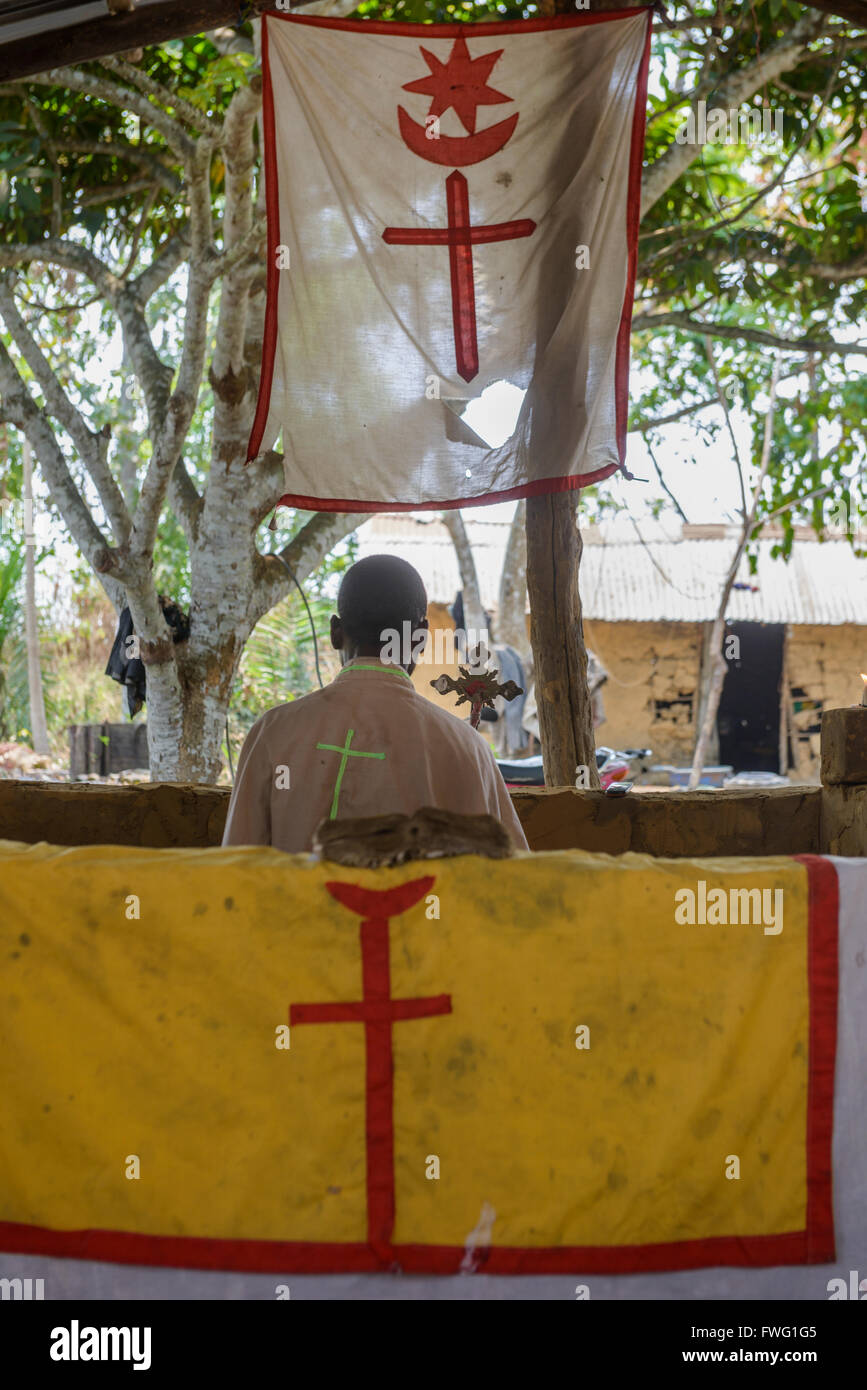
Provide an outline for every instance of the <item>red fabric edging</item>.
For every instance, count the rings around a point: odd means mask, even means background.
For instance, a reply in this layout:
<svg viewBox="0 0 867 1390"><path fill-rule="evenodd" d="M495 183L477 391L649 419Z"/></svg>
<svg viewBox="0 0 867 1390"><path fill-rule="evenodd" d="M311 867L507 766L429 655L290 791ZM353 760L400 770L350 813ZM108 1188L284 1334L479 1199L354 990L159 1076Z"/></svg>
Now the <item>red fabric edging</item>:
<svg viewBox="0 0 867 1390"><path fill-rule="evenodd" d="M444 501L403 503L344 499L325 499L307 495L286 493L277 504L308 510L373 512L439 510L481 505L579 489L602 481L624 467L626 452L630 339L636 271L641 179L653 10L651 6L608 12L542 19L485 23L483 33L490 36L572 28L632 18L644 11L647 28L644 53L639 69L632 128L626 217L628 258L625 294L616 345L615 368L615 417L619 463L587 474L542 479L482 496ZM257 407L247 451L247 463L258 456L269 413L276 348L279 282L275 256L279 240L279 223L274 109L268 50L268 22L262 24L263 130L266 195L268 260L262 366ZM467 37L467 24L429 24L344 20L267 11L264 18L346 31L425 37ZM454 304L455 254L451 255L451 269Z"/></svg>
<svg viewBox="0 0 867 1390"><path fill-rule="evenodd" d="M279 282L276 255L276 250L279 243L279 213L274 106L269 57L268 23L264 21L261 25L261 64L263 80L263 158L265 177L267 234L266 307L263 335L263 353L257 406L248 447L248 464L258 453L269 413L276 348Z"/></svg>
<svg viewBox="0 0 867 1390"><path fill-rule="evenodd" d="M273 10L264 11L262 16L292 23L339 30L369 32L383 35L392 34L408 37L468 37L477 26L480 33L495 35L587 26L599 23L633 18L643 12L652 20L652 4L619 10L546 18L482 22L477 25L460 22L433 24L409 22L358 20L294 14Z"/></svg>
<svg viewBox="0 0 867 1390"><path fill-rule="evenodd" d="M808 879L808 984L810 1015L807 1116L807 1203L806 1236L808 1244L808 1262L829 1262L835 1258L832 1150L839 977L838 940L839 888L835 867L827 859L812 855L797 855L796 860L806 868Z"/></svg>
<svg viewBox="0 0 867 1390"><path fill-rule="evenodd" d="M126 1264L244 1272L327 1273L380 1272L399 1266L404 1272L451 1275L459 1272L468 1252L463 1246L395 1245L377 1250L363 1243L313 1243L150 1235L99 1230L61 1231L9 1222L0 1224L0 1247L6 1252L98 1260ZM664 1272L716 1266L756 1267L825 1262L809 1251L803 1231L772 1236L726 1237L638 1246L596 1247L475 1247L473 1272L493 1274L608 1274Z"/></svg>
<svg viewBox="0 0 867 1390"><path fill-rule="evenodd" d="M637 269L638 235L640 218L641 184L646 118L647 90L652 30L652 11L648 11L644 53L640 64L632 127L626 220L626 233L628 253L626 288L617 340L615 366L615 408L617 443L621 469L625 465L628 413L628 391L631 325L634 305L634 292Z"/></svg>
<svg viewBox="0 0 867 1390"><path fill-rule="evenodd" d="M584 488L601 481L618 471L619 464L610 464L594 473L562 476L539 480L511 488L467 498L429 502L410 502L406 503L361 501L353 499L323 499L301 494L285 494L279 499L277 506L285 505L305 510L328 512L356 511L373 513L408 512L472 507L550 493L556 493Z"/></svg>

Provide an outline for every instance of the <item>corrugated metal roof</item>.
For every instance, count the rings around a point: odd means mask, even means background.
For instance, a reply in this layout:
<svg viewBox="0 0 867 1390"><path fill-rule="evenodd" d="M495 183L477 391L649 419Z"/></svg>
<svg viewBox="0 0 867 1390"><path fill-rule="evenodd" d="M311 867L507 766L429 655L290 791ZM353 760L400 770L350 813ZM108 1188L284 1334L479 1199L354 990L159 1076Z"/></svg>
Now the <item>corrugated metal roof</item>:
<svg viewBox="0 0 867 1390"><path fill-rule="evenodd" d="M730 539L586 545L582 559L581 580L582 599L588 618L607 621L711 621L716 615L721 591L736 541ZM867 560L858 560L847 541L796 541L790 561L772 558L773 541L761 540L757 543L758 563L756 574L751 576L746 558L741 564L734 589L730 596L726 615L731 621L798 624L867 624Z"/></svg>
<svg viewBox="0 0 867 1390"><path fill-rule="evenodd" d="M414 566L421 573L430 601L451 604L461 586L458 564L450 534L438 517L423 520L404 514L379 514L359 528L359 556L386 551L396 554ZM501 570L510 528L509 522L488 522L464 517L475 561L482 603L491 612L497 605Z"/></svg>
<svg viewBox="0 0 867 1390"><path fill-rule="evenodd" d="M581 569L582 600L587 618L599 621L636 621L707 622L715 618L720 592L736 541L732 538L606 542L604 527L586 537ZM857 559L848 541L797 540L790 561L771 558L772 539L758 541L758 572L752 577L744 559L736 581L740 586L731 595L726 615L731 621L820 625L867 624L867 559ZM360 555L387 550L411 562L422 575L432 601L451 604L460 585L458 566L449 534L439 519L386 514L365 523L359 531ZM482 601L488 611L496 608L500 576L509 530L509 522L464 518L476 562Z"/></svg>

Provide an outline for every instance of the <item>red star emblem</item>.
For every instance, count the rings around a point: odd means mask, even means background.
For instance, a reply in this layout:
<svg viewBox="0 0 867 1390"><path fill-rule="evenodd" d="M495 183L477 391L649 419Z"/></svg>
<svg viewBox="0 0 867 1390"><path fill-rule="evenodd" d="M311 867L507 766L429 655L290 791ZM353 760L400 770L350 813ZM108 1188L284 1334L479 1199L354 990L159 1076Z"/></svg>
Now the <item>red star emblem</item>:
<svg viewBox="0 0 867 1390"><path fill-rule="evenodd" d="M491 72L504 50L499 50L474 59L470 57L465 38L461 35L455 41L447 62L443 63L431 52L423 47L419 48L430 69L430 76L403 85L405 91L432 96L429 115L440 116L450 108L454 110L466 130L471 134L475 134L477 106L506 103L513 99L486 85Z"/></svg>

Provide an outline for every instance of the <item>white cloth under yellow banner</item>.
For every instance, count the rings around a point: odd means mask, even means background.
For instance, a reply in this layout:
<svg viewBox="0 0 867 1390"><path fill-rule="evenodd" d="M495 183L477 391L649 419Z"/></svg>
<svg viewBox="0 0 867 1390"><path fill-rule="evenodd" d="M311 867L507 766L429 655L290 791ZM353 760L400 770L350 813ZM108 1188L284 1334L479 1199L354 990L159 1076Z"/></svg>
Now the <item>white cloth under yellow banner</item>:
<svg viewBox="0 0 867 1390"><path fill-rule="evenodd" d="M625 459L630 324L634 284L651 11L643 10L475 24L402 24L269 14L263 19L264 131L268 218L268 299L259 402L249 448L251 458L274 445L282 431L287 503L321 511L462 505L590 484L610 475ZM459 419L468 402L499 381L527 392L511 438L491 448Z"/></svg>
<svg viewBox="0 0 867 1390"><path fill-rule="evenodd" d="M225 829L223 845L269 845L291 853L310 851L314 830L323 820L413 813L425 806L466 814L490 814L501 821L516 848L526 850L529 846L492 752L482 736L465 721L418 694L404 669L370 657L347 662L331 685L269 711L253 726L242 750Z"/></svg>

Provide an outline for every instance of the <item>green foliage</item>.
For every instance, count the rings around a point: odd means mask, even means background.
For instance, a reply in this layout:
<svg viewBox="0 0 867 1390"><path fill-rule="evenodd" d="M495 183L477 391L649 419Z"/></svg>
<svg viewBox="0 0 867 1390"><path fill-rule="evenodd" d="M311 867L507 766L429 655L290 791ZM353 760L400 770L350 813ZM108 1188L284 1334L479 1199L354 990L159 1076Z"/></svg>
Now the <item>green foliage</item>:
<svg viewBox="0 0 867 1390"><path fill-rule="evenodd" d="M309 613L297 588L293 587L288 598L279 604L260 620L245 647L230 709L230 736L235 760L248 730L265 710L303 695L317 686L316 653L322 679L325 684L338 669L337 659L330 645L329 628L340 577L357 557L357 538L351 535L345 543L329 556L316 574L303 586ZM262 551L276 551L286 546L303 525L306 514L288 509L278 509L274 530L265 533L260 541Z"/></svg>
<svg viewBox="0 0 867 1390"><path fill-rule="evenodd" d="M494 0L451 0L447 3L438 3L434 0L394 0L394 4L386 0L362 0L352 17L400 21L404 23L444 23L463 22L470 23L492 18L515 19L532 17L538 11L535 4L519 4L511 0L506 3L498 3Z"/></svg>
<svg viewBox="0 0 867 1390"><path fill-rule="evenodd" d="M133 236L139 237L141 251L156 248L184 219L177 197L182 169L160 135L136 115L82 93L35 83L23 99L15 91L0 95L0 241L32 243L46 234L59 211L53 234L67 236L76 228L85 238L117 245ZM248 80L253 64L252 54L222 56L205 36L194 36L147 48L138 69L211 117L220 119L237 87ZM83 71L101 75L101 63L83 64ZM218 177L213 188L216 201L220 198L222 183Z"/></svg>
<svg viewBox="0 0 867 1390"><path fill-rule="evenodd" d="M750 99L783 113L783 136L748 145L708 145L647 212L641 223L636 312L651 322L634 333L633 419L639 423L712 398L716 389L702 335L664 321L667 314L686 314L703 323L766 331L784 339L851 340L867 313L867 278L846 273L846 263L867 253L867 221L863 205L866 36L827 16L806 57ZM89 95L34 83L0 91L0 243L34 242L55 234L91 247L122 275L135 275L186 219L179 162L158 131L137 116ZM763 515L803 498L782 516L784 554L790 550L796 521L820 521L822 502L810 494L829 486L830 497L863 496L867 389L857 358L798 350L786 352ZM671 149L688 104L699 95L713 108L730 77L757 61L812 12L791 0L727 0L690 4L667 0L666 11L678 29L655 24L645 156L648 169ZM143 408L126 366L93 373L117 328L113 315L94 306L91 286L64 270L35 264L18 278L18 300L70 398L84 408L93 428L112 426L111 465L131 501L150 453ZM267 705L308 689L313 680L308 618L296 592L259 626L248 646L232 717L242 727ZM234 91L251 77L252 54L222 56L207 37L195 36L146 49L138 70L211 118L220 120ZM771 357L768 347L741 339L717 338L713 344L717 370L740 419L750 425L754 463L758 462ZM363 0L354 14L361 19L468 23L533 16L538 6L491 0ZM161 518L154 559L159 590L187 606L190 588L189 557L181 529L168 507ZM177 364L184 279L183 266L146 306L163 356ZM213 403L211 388L204 384L184 451L185 464L200 489L208 479ZM324 640L328 604L322 592L352 549L333 558L311 591L311 607ZM280 511L276 533L258 537L262 550L284 545L300 528L304 515ZM725 420L718 408L689 417L699 439L719 437ZM210 190L215 216L222 210L224 169L215 159ZM95 61L81 70L105 76L106 66ZM72 472L82 477L73 449L68 449Z"/></svg>
<svg viewBox="0 0 867 1390"><path fill-rule="evenodd" d="M867 36L849 37L840 22L828 21L795 71L769 84L748 103L782 113L783 134L749 144L710 144L641 220L637 314L646 305L654 317L677 312L703 322L760 330L797 345L798 339L851 342L867 311L867 278L846 273L846 264L867 252L867 216L864 211L862 143ZM779 516L785 532L781 553L790 553L796 522L821 523L823 501L810 495L827 485L829 497L840 496L864 473L865 447L863 359L831 352L812 353L784 350L781 393L775 413L771 471L762 502L762 517L803 498ZM781 40L810 12L784 0L750 6L716 6L720 21L717 40L704 28L659 33L655 39L646 147L648 165L664 155L682 123L688 102L698 95L713 109L730 70L744 67ZM716 396L715 382L702 336L670 325L634 334L634 364L647 387L633 398L632 420L643 421ZM728 400L752 431L754 465L760 456L772 348L738 338L714 339L714 358ZM726 427L719 408L690 417L699 437L712 440ZM668 7L672 18L686 18L686 6ZM660 445L665 437L652 431L650 441Z"/></svg>

